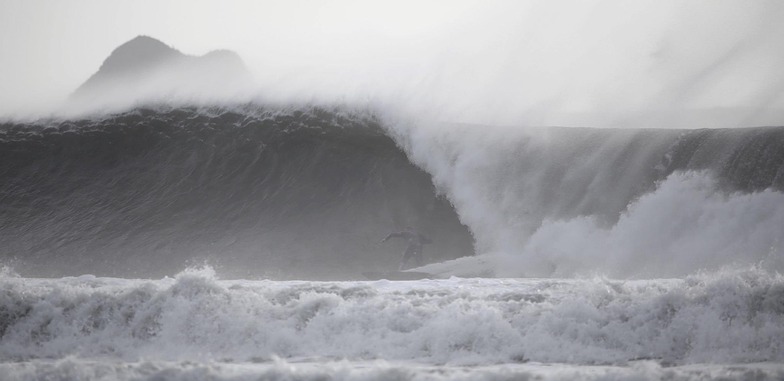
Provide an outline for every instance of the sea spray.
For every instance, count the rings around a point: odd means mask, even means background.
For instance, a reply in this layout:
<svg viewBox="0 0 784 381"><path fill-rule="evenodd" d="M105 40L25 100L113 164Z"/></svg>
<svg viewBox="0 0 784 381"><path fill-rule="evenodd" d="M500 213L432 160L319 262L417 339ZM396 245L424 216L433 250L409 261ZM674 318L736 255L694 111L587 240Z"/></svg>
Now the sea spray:
<svg viewBox="0 0 784 381"><path fill-rule="evenodd" d="M727 264L751 264L767 258L774 269L784 270L772 254L784 251L780 228L784 217L782 194L784 187L784 130L780 128L685 130L567 128L520 128L423 122L419 125L391 120L393 134L412 160L430 173L437 188L451 200L462 222L472 230L478 253L491 254L493 258L459 260L448 264L427 266L428 271L449 275L495 274L499 276L570 276L580 273L602 273L618 277L658 277L681 276L702 268L715 269ZM476 263L476 269L469 269L471 260Z"/></svg>

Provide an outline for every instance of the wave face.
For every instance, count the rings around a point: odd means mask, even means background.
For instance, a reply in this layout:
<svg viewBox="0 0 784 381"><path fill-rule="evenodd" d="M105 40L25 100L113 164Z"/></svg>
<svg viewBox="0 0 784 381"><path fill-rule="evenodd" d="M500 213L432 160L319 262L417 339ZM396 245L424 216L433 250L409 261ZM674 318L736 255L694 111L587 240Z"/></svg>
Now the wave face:
<svg viewBox="0 0 784 381"><path fill-rule="evenodd" d="M256 107L242 110L212 109L143 109L104 118L0 125L0 255L19 272L31 276L53 276L91 274L127 277L156 277L176 273L192 263L211 262L225 277L249 277L330 279L355 278L363 271L396 268L400 259L401 243L376 246L380 237L411 224L439 244L425 250L426 261L438 261L473 254L471 234L459 221L449 201L436 194L429 176L411 163L371 115L313 108L294 110L267 110Z"/></svg>
<svg viewBox="0 0 784 381"><path fill-rule="evenodd" d="M701 130L558 128L505 129L475 126L449 125L426 128L400 128L401 143L414 161L433 175L434 182L452 200L462 220L475 235L478 252L510 256L489 271L502 276L573 276L581 272L600 272L613 276L630 277L682 276L703 268L713 269L732 264L748 264L770 259L772 267L783 272L784 239L780 239L784 216L784 127Z"/></svg>
<svg viewBox="0 0 784 381"><path fill-rule="evenodd" d="M651 360L664 364L784 362L784 278L757 270L694 276L679 280L610 281L603 279L566 280L520 279L460 279L420 282L217 281L211 269L187 271L174 278L152 281L89 277L46 279L3 277L0 304L0 358L29 362L35 359L59 359L69 356L84 359L114 359L127 362L149 359L172 361L266 362L278 357L290 361L325 361L329 359L411 361L428 364L479 365L532 362L580 365L625 364L630 361Z"/></svg>

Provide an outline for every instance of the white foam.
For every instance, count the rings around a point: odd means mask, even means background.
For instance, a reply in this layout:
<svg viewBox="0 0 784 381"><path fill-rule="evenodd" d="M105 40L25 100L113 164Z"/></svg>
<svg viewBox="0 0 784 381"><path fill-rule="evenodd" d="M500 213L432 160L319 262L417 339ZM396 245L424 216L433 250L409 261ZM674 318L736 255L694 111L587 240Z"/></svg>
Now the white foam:
<svg viewBox="0 0 784 381"><path fill-rule="evenodd" d="M706 173L676 173L660 184L657 190L632 203L616 224L607 229L594 218L586 217L547 222L533 234L519 255L510 260L517 266L499 266L501 276L519 275L526 272L526 263L546 258L553 263L553 276L572 276L579 273L598 271L614 276L648 277L653 276L681 276L702 269L714 270L729 265L746 265L762 262L771 269L784 270L780 258L784 250L782 231L784 224L784 194L770 190L749 194L727 194L717 191L713 180Z"/></svg>
<svg viewBox="0 0 784 381"><path fill-rule="evenodd" d="M680 280L613 281L600 278L579 280L525 279L453 279L409 282L326 282L218 281L209 271L185 273L159 281L98 278L31 279L27 278L0 278L0 309L3 313L3 331L0 361L28 361L69 358L129 361L152 359L163 361L229 362L268 361L277 357L292 361L343 359L354 361L383 360L454 366L517 363L524 361L581 365L602 364L622 365L635 359L648 359L679 364L784 361L784 310L780 303L784 292L784 277L756 269L695 276Z"/></svg>
<svg viewBox="0 0 784 381"><path fill-rule="evenodd" d="M148 361L127 363L105 362L69 358L63 360L0 364L0 372L14 380L39 380L43 379L140 381L175 380L197 381L201 380L224 381L267 380L303 381L358 380L399 381L409 380L426 381L486 381L537 380L590 381L635 380L676 380L737 379L778 380L784 375L784 369L780 364L770 363L664 367L652 361L641 361L625 366L579 366L539 364L513 364L473 367L459 367L424 365L408 362L390 362L379 361L363 362L329 361L321 363L305 362L289 362L280 359L267 363L245 363L241 364L214 362L203 363Z"/></svg>
<svg viewBox="0 0 784 381"><path fill-rule="evenodd" d="M770 268L783 272L784 193L771 190L749 193L728 193L721 189L710 170L674 172L659 183L654 183L660 169L655 166L666 158L677 135L660 132L653 134L629 130L617 130L600 133L584 130L552 129L508 130L466 125L430 125L423 127L413 123L389 121L411 160L429 171L438 189L449 197L463 222L475 236L477 252L485 257L475 270L461 264L459 271L450 271L447 264L425 270L448 275L476 275L490 273L503 277L536 276L565 277L597 273L615 277L663 277L682 276L701 269L715 270L725 266L745 266L763 261ZM724 145L715 156L730 155ZM719 167L724 163L715 157L711 165Z"/></svg>

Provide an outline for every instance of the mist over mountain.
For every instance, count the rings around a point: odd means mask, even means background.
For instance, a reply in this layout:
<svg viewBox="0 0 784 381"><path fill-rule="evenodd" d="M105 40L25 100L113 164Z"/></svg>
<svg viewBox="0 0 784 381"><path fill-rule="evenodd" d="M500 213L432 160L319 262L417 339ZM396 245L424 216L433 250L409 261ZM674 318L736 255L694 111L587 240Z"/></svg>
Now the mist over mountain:
<svg viewBox="0 0 784 381"><path fill-rule="evenodd" d="M201 56L188 55L154 38L146 36L138 36L116 48L104 61L97 72L84 82L71 96L69 100L77 105L101 105L161 99L174 99L186 97L190 100L207 97L227 97L253 85L253 77L238 54L228 50L215 50Z"/></svg>

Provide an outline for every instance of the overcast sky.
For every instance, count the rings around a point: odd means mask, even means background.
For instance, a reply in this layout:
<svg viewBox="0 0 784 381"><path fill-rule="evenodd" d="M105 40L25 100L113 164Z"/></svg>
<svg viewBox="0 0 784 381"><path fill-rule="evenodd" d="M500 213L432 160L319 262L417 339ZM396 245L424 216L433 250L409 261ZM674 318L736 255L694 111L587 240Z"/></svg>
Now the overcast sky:
<svg viewBox="0 0 784 381"><path fill-rule="evenodd" d="M0 0L0 114L61 100L97 70L112 49L138 35L149 35L187 54L200 55L216 48L237 51L258 78L260 92L268 98L406 101L436 110L447 118L472 122L579 125L679 126L696 122L701 128L721 124L784 124L784 1L737 0L543 1L301 1L110 1Z"/></svg>

